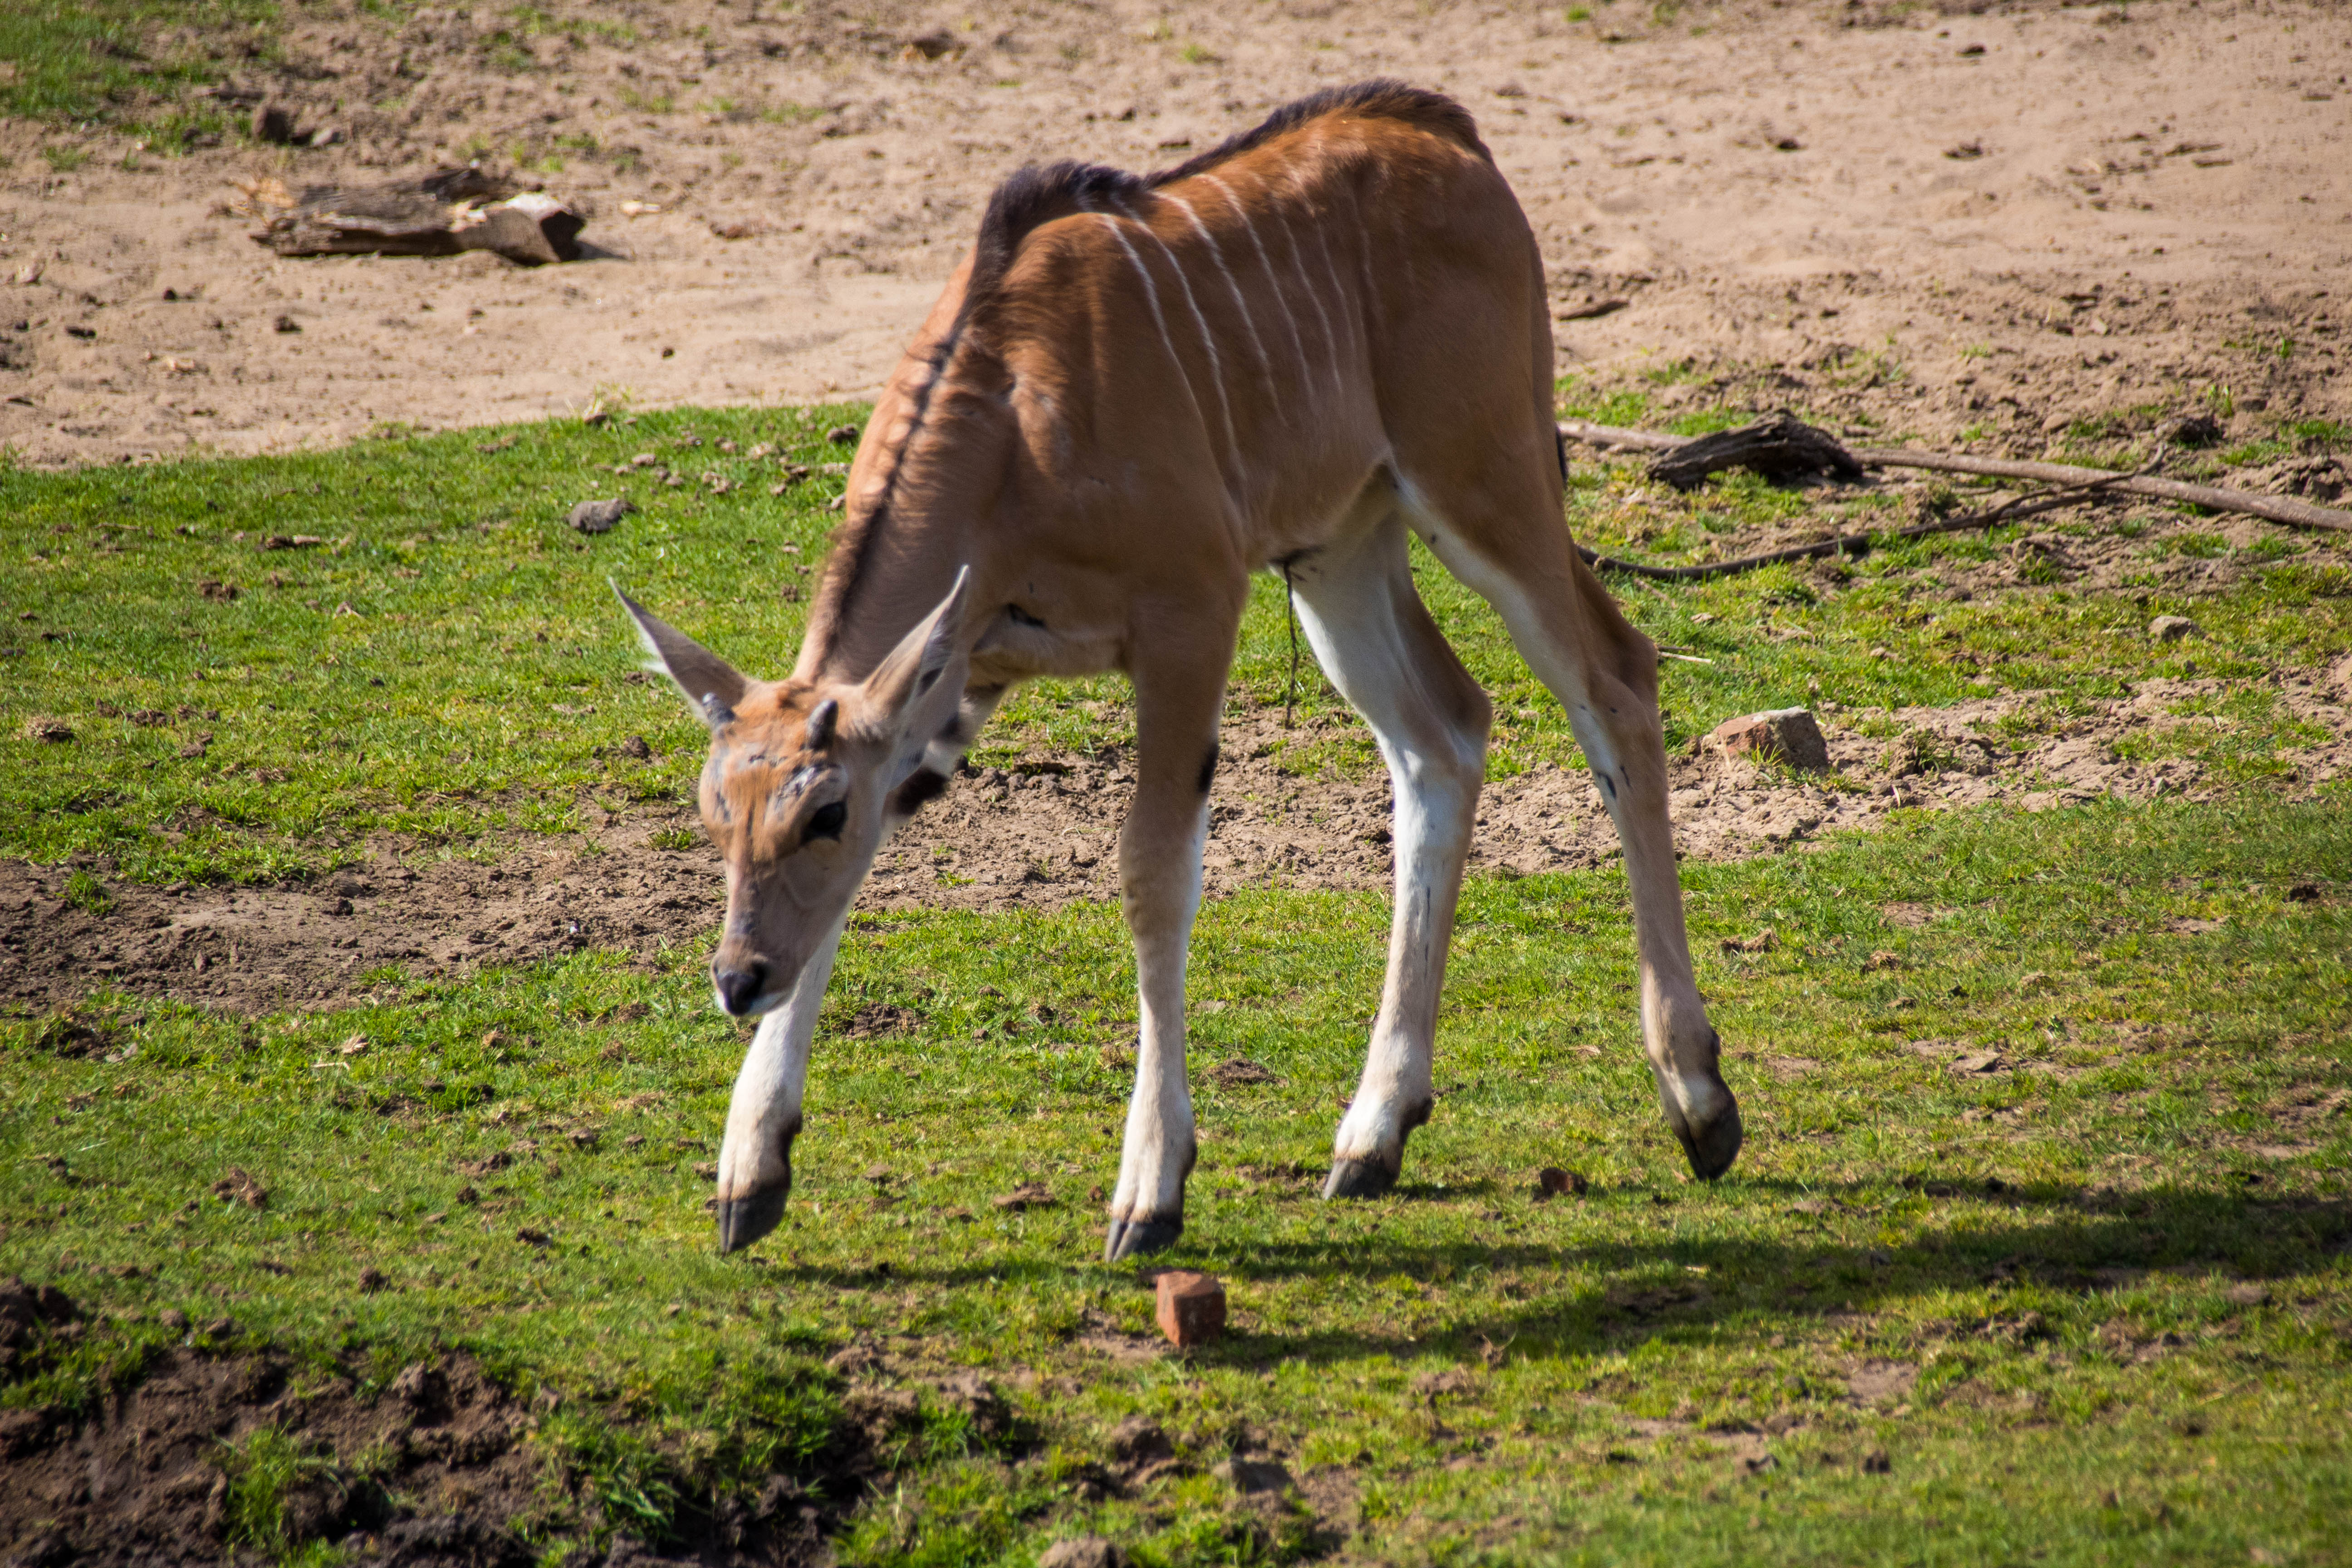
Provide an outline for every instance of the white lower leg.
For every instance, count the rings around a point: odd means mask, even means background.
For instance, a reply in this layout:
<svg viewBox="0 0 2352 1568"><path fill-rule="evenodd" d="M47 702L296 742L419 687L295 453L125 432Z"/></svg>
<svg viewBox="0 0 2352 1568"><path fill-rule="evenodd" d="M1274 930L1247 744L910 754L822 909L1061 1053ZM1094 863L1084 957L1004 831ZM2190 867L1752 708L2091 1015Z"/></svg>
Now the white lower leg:
<svg viewBox="0 0 2352 1568"><path fill-rule="evenodd" d="M1110 1207L1109 1257L1155 1249L1171 1242L1181 1230L1185 1183L1195 1161L1196 1128L1185 1068L1185 988L1190 931L1198 907L1206 815L1204 804L1180 867L1128 867L1122 855L1128 918L1135 939L1138 962L1139 1021L1136 1079L1126 1121L1119 1177Z"/></svg>
<svg viewBox="0 0 2352 1568"><path fill-rule="evenodd" d="M1359 1089L1338 1131L1327 1196L1367 1195L1385 1190L1400 1173L1406 1136L1430 1115L1434 1027L1448 945L1483 773L1490 708L1419 602L1412 579L1402 520L1391 512L1374 518L1360 536L1293 563L1303 626L1325 669L1378 736L1394 793L1395 892L1386 980Z"/></svg>
<svg viewBox="0 0 2352 1568"><path fill-rule="evenodd" d="M766 1235L780 1221L791 1183L791 1149L802 1127L803 1089L812 1041L845 922L836 921L802 972L784 1003L761 1017L733 1088L719 1163L717 1192L722 1251L732 1251Z"/></svg>
<svg viewBox="0 0 2352 1568"><path fill-rule="evenodd" d="M1359 1088L1334 1141L1335 1165L1352 1163L1376 1168L1376 1182L1392 1182L1401 1169L1405 1135L1428 1119L1432 1108L1434 1025L1462 871L1475 809L1477 781L1415 759L1399 759L1391 764L1395 791L1396 889L1386 982ZM1347 1185L1335 1170L1335 1184Z"/></svg>

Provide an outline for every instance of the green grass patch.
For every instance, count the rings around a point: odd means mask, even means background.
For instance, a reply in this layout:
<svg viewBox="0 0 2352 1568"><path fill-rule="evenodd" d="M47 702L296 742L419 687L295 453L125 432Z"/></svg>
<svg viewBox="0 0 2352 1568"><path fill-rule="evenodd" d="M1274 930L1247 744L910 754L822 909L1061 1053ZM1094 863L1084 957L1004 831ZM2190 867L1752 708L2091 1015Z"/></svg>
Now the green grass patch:
<svg viewBox="0 0 2352 1568"><path fill-rule="evenodd" d="M643 676L607 578L756 673L781 674L797 643L842 481L824 430L861 409L694 410L423 436L403 429L350 448L289 457L0 476L0 852L51 863L87 851L133 880L261 879L312 874L352 858L378 832L463 847L490 835L566 831L586 812L690 800L699 731L667 686ZM2195 600L2055 592L1923 605L1945 567L1990 560L2011 531L1891 543L1851 565L1842 584L1784 567L1698 585L1612 584L1636 625L1712 665L1670 664L1664 675L1669 743L1680 747L1731 713L1814 700L1861 707L1945 703L1993 688L2116 696L2129 679L2192 657L2206 673L2245 678L2352 651L2352 605L2344 567L2259 551L2240 586ZM1827 499L1726 473L1686 497L1658 492L1632 463L1575 464L1568 515L1580 539L1610 552L1674 562L1733 552L1741 531L1818 519L1844 531L1898 521L1883 498ZM1493 612L1415 546L1414 576L1438 621L1497 704L1495 774L1579 759L1562 710L1529 674ZM1015 694L981 741L976 760L1002 764L1038 747L1084 751L1132 741L1132 705L1123 679L1040 682ZM1238 700L1278 705L1289 689L1289 641L1279 581L1255 578L1233 672ZM1286 755L1286 767L1368 774L1379 765L1368 731L1351 721ZM574 501L617 494L642 509L609 535L585 538L562 521ZM2148 616L2192 609L2207 637L2150 660ZM1297 696L1307 714L1349 714L1308 658ZM2232 549L2219 536L2182 536L2171 549L2217 555ZM622 748L635 735L653 743L652 764Z"/></svg>
<svg viewBox="0 0 2352 1568"><path fill-rule="evenodd" d="M1688 1184L1642 1064L1622 879L1600 871L1469 885L1438 1047L1440 1105L1391 1198L1329 1205L1314 1195L1382 969L1383 900L1366 895L1253 891L1204 909L1194 950L1192 1053L1203 1138L1178 1263L1215 1271L1233 1291L1233 1337L1188 1358L1113 1359L1096 1346L1149 1333L1150 1293L1095 1259L1128 1077L1111 1051L1132 1029L1132 963L1114 910L861 916L842 948L785 1226L750 1257L715 1257L701 1201L743 1031L710 1011L694 952L641 970L603 952L457 982L385 981L372 1003L331 1015L238 1018L99 993L74 1014L112 1048L75 1058L43 1019L0 1024L0 1271L59 1283L100 1312L88 1333L14 1363L0 1405L92 1409L165 1344L157 1314L236 1315L237 1342L390 1380L405 1363L462 1350L557 1410L526 1439L551 1479L535 1537L545 1551L623 1529L657 1540L682 1514L816 1466L847 1395L822 1358L856 1340L928 1378L982 1370L1012 1401L1021 1441L993 1440L951 1403L922 1396L894 1440L889 1483L845 1521L845 1561L1023 1563L1056 1536L1097 1530L1151 1563L1285 1560L1331 1550L1396 1562L2247 1561L2343 1562L2352 1426L2352 1093L2342 1007L2352 836L2340 798L2309 805L2163 806L1899 819L1886 833L1751 863L1685 866L1695 944L1751 1137L1731 1178ZM372 1462L267 1429L226 1457L237 1539L281 1553L289 1491L325 1474L356 1486ZM1081 1485L1118 1422L1140 1414L1167 1427L1185 1466L1122 1497ZM1274 1451L1331 1511L1245 1507L1208 1469L1228 1455ZM912 1012L906 1034L843 1039L852 1011L885 1000ZM1548 1163L1586 1175L1586 1196L1536 1202L1528 1178ZM1223 1088L1199 1069L1232 1055L1265 1064L1275 1081ZM268 1187L262 1210L209 1195L231 1163ZM1719 939L1771 925L1782 939L1768 955L1721 955ZM1017 1214L986 1200L1030 1180L1055 1201ZM532 1142L487 1176L458 1165Z"/></svg>
<svg viewBox="0 0 2352 1568"><path fill-rule="evenodd" d="M192 0L184 5L155 0L16 0L0 10L0 58L14 68L0 84L0 115L57 124L100 122L145 135L152 147L165 153L181 151L197 138L218 139L230 130L230 119L207 106L183 104L186 89L218 80L248 37L267 51L267 28L278 13L270 0ZM79 149L45 148L52 165L62 171L79 162Z"/></svg>

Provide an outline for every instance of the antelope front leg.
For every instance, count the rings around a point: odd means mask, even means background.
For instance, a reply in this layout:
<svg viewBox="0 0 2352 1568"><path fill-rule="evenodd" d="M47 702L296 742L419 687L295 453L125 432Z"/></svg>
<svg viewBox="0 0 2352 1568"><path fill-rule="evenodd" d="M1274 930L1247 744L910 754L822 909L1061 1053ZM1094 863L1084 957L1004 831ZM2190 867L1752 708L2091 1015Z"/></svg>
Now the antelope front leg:
<svg viewBox="0 0 2352 1568"><path fill-rule="evenodd" d="M1122 901L1138 959L1139 1026L1136 1079L1127 1120L1119 1177L1110 1207L1105 1261L1164 1249L1182 1234L1184 1186L1196 1159L1195 1124L1185 1066L1185 984L1190 932L1200 901L1209 791L1217 760L1216 724L1225 667L1222 657L1213 662L1213 685L1204 689L1196 670L1174 700L1138 673L1139 784L1120 840Z"/></svg>
<svg viewBox="0 0 2352 1568"><path fill-rule="evenodd" d="M1153 791L1146 781L1120 838L1123 906L1137 952L1140 1023L1136 1079L1126 1122L1120 1173L1110 1210L1105 1260L1162 1250L1182 1234L1184 1186L1196 1159L1195 1121L1186 1077L1184 1006L1189 934L1199 902L1207 810L1206 789L1183 788L1187 799L1146 799L1173 791ZM1201 770L1203 775L1213 766L1213 742Z"/></svg>
<svg viewBox="0 0 2352 1568"><path fill-rule="evenodd" d="M761 1018L733 1089L719 1163L717 1220L722 1254L746 1247L772 1232L782 1217L792 1181L791 1151L802 1126L803 1094L811 1043L845 923L837 921L804 968L784 1004Z"/></svg>

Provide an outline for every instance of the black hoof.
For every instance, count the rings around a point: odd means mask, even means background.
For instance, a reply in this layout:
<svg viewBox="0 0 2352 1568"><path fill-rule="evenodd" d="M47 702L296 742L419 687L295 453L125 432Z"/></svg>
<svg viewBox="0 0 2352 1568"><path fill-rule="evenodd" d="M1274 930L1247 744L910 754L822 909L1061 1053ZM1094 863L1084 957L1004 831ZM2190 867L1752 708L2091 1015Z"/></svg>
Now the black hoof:
<svg viewBox="0 0 2352 1568"><path fill-rule="evenodd" d="M1729 1100L1723 1112L1696 1134L1685 1124L1677 1123L1675 1128L1694 1173L1703 1180L1713 1180L1730 1169L1743 1143L1743 1126L1736 1100Z"/></svg>
<svg viewBox="0 0 2352 1568"><path fill-rule="evenodd" d="M750 1246L770 1234L782 1221L789 1193L789 1184L783 1184L732 1200L722 1199L718 1204L717 1219L721 1254L731 1253Z"/></svg>
<svg viewBox="0 0 2352 1568"><path fill-rule="evenodd" d="M1180 1215L1172 1218L1148 1218L1111 1222L1104 1253L1105 1262L1117 1262L1128 1258L1160 1252L1174 1245L1182 1234L1183 1221Z"/></svg>
<svg viewBox="0 0 2352 1568"><path fill-rule="evenodd" d="M1321 1194L1326 1199L1353 1197L1377 1197L1389 1193L1398 1178L1398 1170L1376 1162L1340 1160L1335 1162Z"/></svg>

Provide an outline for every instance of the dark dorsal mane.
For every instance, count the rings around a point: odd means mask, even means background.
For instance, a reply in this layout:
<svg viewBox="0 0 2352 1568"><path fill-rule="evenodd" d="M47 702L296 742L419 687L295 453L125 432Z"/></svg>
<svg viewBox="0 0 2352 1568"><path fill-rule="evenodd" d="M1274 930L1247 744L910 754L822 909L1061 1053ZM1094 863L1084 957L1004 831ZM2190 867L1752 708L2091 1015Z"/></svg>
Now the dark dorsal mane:
<svg viewBox="0 0 2352 1568"><path fill-rule="evenodd" d="M992 298L1016 258L1022 241L1037 227L1082 211L1118 207L1125 198L1143 193L1147 187L1142 178L1125 171L1074 161L1061 161L1024 167L1009 177L991 195L975 242L973 262L951 342L978 305Z"/></svg>
<svg viewBox="0 0 2352 1568"><path fill-rule="evenodd" d="M1132 199L1212 169L1319 117L1339 112L1406 122L1451 141L1492 164L1470 112L1446 96L1390 79L1377 79L1348 86L1327 89L1280 107L1258 125L1177 166L1144 177L1100 165L1070 161L1024 167L1008 178L991 196L975 243L973 263L955 326L944 340L943 353L950 356L966 321L994 295L1030 232L1057 219L1087 210L1118 212Z"/></svg>
<svg viewBox="0 0 2352 1568"><path fill-rule="evenodd" d="M1345 111L1365 117L1401 121L1450 140L1490 164L1494 161L1479 136L1473 116L1455 101L1443 94L1385 78L1326 89L1277 108L1263 122L1174 167L1150 174L1145 183L1153 189L1187 179L1247 153L1271 140L1323 115Z"/></svg>

